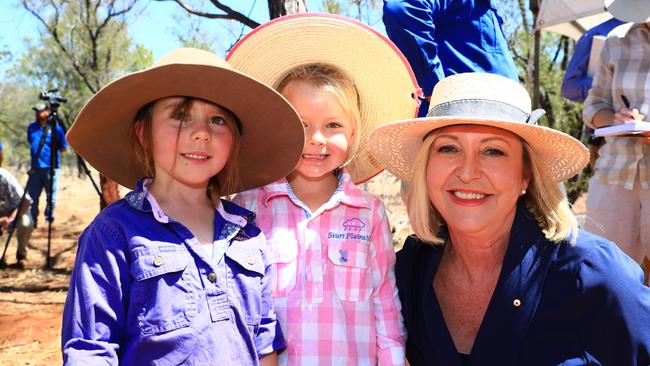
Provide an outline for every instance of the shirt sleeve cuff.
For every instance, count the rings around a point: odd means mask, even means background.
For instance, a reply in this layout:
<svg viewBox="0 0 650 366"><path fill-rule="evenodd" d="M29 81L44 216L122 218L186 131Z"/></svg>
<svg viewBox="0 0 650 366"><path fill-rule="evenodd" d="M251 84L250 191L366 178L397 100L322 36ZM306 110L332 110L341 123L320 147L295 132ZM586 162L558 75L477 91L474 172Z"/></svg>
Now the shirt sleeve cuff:
<svg viewBox="0 0 650 366"><path fill-rule="evenodd" d="M266 324L261 324L257 337L255 339L255 344L259 358L274 352L280 352L286 348L286 343L278 322L275 320Z"/></svg>
<svg viewBox="0 0 650 366"><path fill-rule="evenodd" d="M391 347L379 349L378 356L379 362L379 366L402 366L406 365L405 352L404 347Z"/></svg>

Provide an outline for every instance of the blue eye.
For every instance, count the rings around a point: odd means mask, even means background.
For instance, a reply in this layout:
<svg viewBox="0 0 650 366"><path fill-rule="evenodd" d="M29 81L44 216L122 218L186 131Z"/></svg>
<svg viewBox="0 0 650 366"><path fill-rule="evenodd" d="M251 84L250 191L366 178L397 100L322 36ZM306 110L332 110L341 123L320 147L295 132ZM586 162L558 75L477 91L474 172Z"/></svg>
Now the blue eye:
<svg viewBox="0 0 650 366"><path fill-rule="evenodd" d="M343 126L340 123L336 122L330 122L332 123L328 123L326 127L329 128L340 128Z"/></svg>
<svg viewBox="0 0 650 366"><path fill-rule="evenodd" d="M455 146L451 145L443 145L437 149L437 152L442 153L454 153L459 151Z"/></svg>
<svg viewBox="0 0 650 366"><path fill-rule="evenodd" d="M210 124L221 125L225 125L226 123L225 119L223 117L219 116L215 116L210 119Z"/></svg>
<svg viewBox="0 0 650 366"><path fill-rule="evenodd" d="M485 149L484 152L486 155L497 156L505 156L505 154L502 150L494 148L487 148L489 149Z"/></svg>

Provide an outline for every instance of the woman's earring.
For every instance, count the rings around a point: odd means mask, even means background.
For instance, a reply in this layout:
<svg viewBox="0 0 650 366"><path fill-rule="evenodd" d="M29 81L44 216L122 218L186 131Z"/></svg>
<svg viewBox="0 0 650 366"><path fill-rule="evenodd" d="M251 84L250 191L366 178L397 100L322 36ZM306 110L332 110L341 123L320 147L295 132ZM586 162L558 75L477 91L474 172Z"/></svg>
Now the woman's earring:
<svg viewBox="0 0 650 366"><path fill-rule="evenodd" d="M526 194L526 189L522 189L521 194L522 195Z"/></svg>

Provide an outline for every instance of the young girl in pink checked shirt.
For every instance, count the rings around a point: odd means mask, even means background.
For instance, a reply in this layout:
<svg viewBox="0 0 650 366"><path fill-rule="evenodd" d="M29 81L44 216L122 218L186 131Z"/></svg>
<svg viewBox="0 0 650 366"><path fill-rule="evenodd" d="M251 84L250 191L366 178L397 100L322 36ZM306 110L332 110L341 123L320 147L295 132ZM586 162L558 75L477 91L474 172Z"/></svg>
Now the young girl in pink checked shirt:
<svg viewBox="0 0 650 366"><path fill-rule="evenodd" d="M285 365L405 365L404 344L406 335L402 322L393 269L395 259L390 228L384 207L378 198L358 188L354 183L367 180L381 171L366 150L366 136L372 128L386 121L413 117L416 113L416 83L408 65L391 42L363 24L339 16L306 14L281 18L257 28L233 48L228 58L235 68L275 87L295 108L303 121L306 137L301 159L294 171L286 178L260 188L240 193L234 201L257 213L256 223L265 233L273 266L272 297L275 309L287 342L287 349L279 357L279 363Z"/></svg>

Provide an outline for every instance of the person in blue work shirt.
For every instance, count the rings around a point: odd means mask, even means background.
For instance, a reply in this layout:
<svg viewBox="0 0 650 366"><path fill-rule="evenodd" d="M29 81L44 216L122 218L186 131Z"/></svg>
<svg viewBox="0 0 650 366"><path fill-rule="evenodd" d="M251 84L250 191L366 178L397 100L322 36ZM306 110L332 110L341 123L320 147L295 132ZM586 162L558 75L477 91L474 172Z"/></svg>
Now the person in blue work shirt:
<svg viewBox="0 0 650 366"><path fill-rule="evenodd" d="M39 201L42 191L45 190L47 202L44 214L46 220L50 222L54 220L54 210L56 202L56 194L60 172L60 154L66 151L67 147L67 143L65 139L65 132L58 122L56 125L55 148L53 145L51 126L47 121L50 114L50 110L46 103L38 103L32 108L35 113L35 120L28 125L27 130L27 140L30 146L31 166L27 188L28 193L32 197L33 201L31 208L31 213L35 226L37 225L39 210ZM56 152L55 158L53 179L51 179L50 172L50 168L52 164L51 157L52 151ZM39 154L39 146L43 145Z"/></svg>
<svg viewBox="0 0 650 366"><path fill-rule="evenodd" d="M626 22L612 18L590 29L581 36L577 42L572 56L567 67L563 80L561 92L562 96L569 100L578 103L584 103L590 89L591 89L593 76L588 75L588 68L592 44L594 36L605 36L616 27Z"/></svg>
<svg viewBox="0 0 650 366"><path fill-rule="evenodd" d="M429 105L428 98L435 85L446 76L467 72L485 72L498 74L518 81L518 73L508 47L507 41L502 29L502 20L491 0L385 0L383 8L383 20L388 37L398 46L411 65L425 98L420 106L419 117L425 116Z"/></svg>
<svg viewBox="0 0 650 366"><path fill-rule="evenodd" d="M589 90L592 86L592 76L588 75L588 68L592 44L594 36L606 36L610 31L624 22L615 18L612 18L590 29L582 35L576 44L564 76L561 90L561 94L567 99L577 103L583 103L587 97ZM590 152L590 161L589 166L593 172L595 165L595 161L597 160L599 147L604 143L604 138L593 136L593 129L585 125L583 131L583 137L587 142Z"/></svg>
<svg viewBox="0 0 650 366"><path fill-rule="evenodd" d="M271 268L264 235L254 223L255 214L221 197L270 183L288 174L297 163L302 151L304 130L299 117L287 101L271 88L231 68L227 62L211 52L190 48L182 48L173 51L143 71L132 73L110 83L93 96L81 111L67 135L70 145L105 176L124 186L136 189L100 212L81 236L63 314L62 337L63 363L70 365L277 365L277 351L286 348L271 301Z"/></svg>

